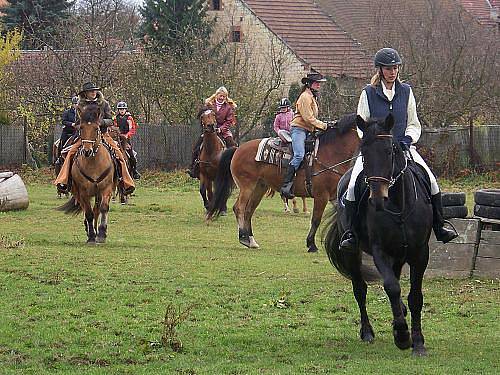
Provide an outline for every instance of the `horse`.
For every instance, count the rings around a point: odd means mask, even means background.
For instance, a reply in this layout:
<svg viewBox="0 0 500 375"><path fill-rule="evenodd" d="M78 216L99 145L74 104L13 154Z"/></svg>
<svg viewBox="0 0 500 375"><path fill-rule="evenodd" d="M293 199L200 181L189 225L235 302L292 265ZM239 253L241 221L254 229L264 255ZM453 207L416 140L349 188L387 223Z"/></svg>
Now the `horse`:
<svg viewBox="0 0 500 375"><path fill-rule="evenodd" d="M69 201L58 209L66 214L84 212L84 223L88 238L87 244L105 243L107 235L107 225L110 200L117 185L114 164L110 153L102 140L102 135L99 127L102 117L100 107L93 103L86 106L81 115L79 128L82 145L75 156L71 170L72 183L71 192L73 196ZM92 209L91 197L95 197L95 203ZM99 216L101 220L97 228Z"/></svg>
<svg viewBox="0 0 500 375"><path fill-rule="evenodd" d="M224 143L217 134L215 113L210 109L202 109L199 114L200 121L203 131L203 138L200 155L199 157L200 183L199 191L205 208L207 211L213 198L213 188L220 156L221 154L226 148ZM226 210L223 206L222 211L225 212Z"/></svg>
<svg viewBox="0 0 500 375"><path fill-rule="evenodd" d="M379 120L369 119L366 123L361 117L357 118L358 127L364 132L361 144L365 182L368 186L364 193L360 193L357 185L357 195L363 195L364 199L359 199L358 219L356 224L358 236L357 250L352 253L338 248L346 225L342 197L349 183L350 171L343 177L338 186L337 208L330 223L325 227L324 240L325 248L331 263L343 275L352 281L353 293L358 304L361 317L360 338L366 342L372 342L375 336L366 311L367 282L374 278L374 271L362 263L362 252L372 255L377 271L377 277L382 276L384 289L389 298L393 316L393 334L395 345L402 350L413 346L413 355L422 356L426 354L421 326L421 313L423 302L422 286L423 276L428 263L429 253L428 242L432 227L432 209L426 179L420 170L405 156L405 152L393 138L391 132L394 122L394 117L390 114L387 118ZM400 277L402 267L406 262L410 267L410 291L408 297L408 303L411 314L411 337L406 322L407 309L401 298Z"/></svg>
<svg viewBox="0 0 500 375"><path fill-rule="evenodd" d="M282 169L276 165L254 161L261 139L256 139L243 144L237 149L226 150L221 156L217 175L214 202L207 214L207 221L216 217L225 205L234 186L233 179L239 189L239 194L233 208L237 221L239 233L239 242L250 248L259 248L252 231L251 219L263 196L269 188L279 191L283 180ZM312 191L310 195L306 186L304 168L298 170L294 185L294 196L302 197L313 196L313 209L310 228L306 241L308 252L314 252L318 251L315 241L315 235L320 223L326 204L335 197L337 183L340 177L348 168L353 155L358 148L359 140L355 127L355 114L351 114L344 117L327 128L322 135L318 135L319 139L319 147L312 166Z"/></svg>

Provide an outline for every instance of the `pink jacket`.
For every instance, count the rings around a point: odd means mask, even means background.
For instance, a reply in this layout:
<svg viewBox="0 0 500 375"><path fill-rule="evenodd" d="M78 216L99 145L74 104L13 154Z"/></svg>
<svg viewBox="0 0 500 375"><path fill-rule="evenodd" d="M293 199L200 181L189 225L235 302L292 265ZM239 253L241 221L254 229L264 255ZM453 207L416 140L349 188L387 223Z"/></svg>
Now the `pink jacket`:
<svg viewBox="0 0 500 375"><path fill-rule="evenodd" d="M280 112L276 115L274 123L274 130L277 134L280 130L285 130L290 131L290 124L293 118L294 114L292 110L290 109L289 111L285 112Z"/></svg>

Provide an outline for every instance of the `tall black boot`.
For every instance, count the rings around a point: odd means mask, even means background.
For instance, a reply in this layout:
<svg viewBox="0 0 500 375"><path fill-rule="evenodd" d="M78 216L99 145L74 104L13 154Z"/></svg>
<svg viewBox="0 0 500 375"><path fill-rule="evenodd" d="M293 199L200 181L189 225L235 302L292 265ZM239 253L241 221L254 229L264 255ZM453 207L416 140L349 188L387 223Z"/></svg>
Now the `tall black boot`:
<svg viewBox="0 0 500 375"><path fill-rule="evenodd" d="M295 197L293 193L293 183L295 175L295 169L292 165L288 165L288 168L285 175L280 191L281 195L288 199L292 199Z"/></svg>
<svg viewBox="0 0 500 375"><path fill-rule="evenodd" d="M443 216L443 212L441 194L440 192L431 196L432 207L433 209L433 230L435 234L437 240L446 243L459 236L454 230L450 230L444 227L445 222Z"/></svg>
<svg viewBox="0 0 500 375"><path fill-rule="evenodd" d="M129 157L130 167L132 174L132 178L136 180L140 179L141 177L140 173L137 170L137 160L133 150L131 149L129 153Z"/></svg>
<svg viewBox="0 0 500 375"><path fill-rule="evenodd" d="M199 162L200 148L203 141L203 137L201 135L193 148L191 164L191 167L186 172L190 177L195 178L199 178Z"/></svg>
<svg viewBox="0 0 500 375"><path fill-rule="evenodd" d="M345 202L345 211L346 225L346 229L344 233L341 238L342 241L339 246L340 250L347 251L355 251L357 243L357 236L356 236L354 223L356 218L357 210L357 201L350 201L346 199Z"/></svg>

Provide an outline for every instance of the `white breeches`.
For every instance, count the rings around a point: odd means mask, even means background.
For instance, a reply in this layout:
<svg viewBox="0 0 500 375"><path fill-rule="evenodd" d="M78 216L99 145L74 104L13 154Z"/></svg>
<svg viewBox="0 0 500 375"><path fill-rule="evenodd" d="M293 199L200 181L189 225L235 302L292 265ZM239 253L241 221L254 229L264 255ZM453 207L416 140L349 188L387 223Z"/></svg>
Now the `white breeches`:
<svg viewBox="0 0 500 375"><path fill-rule="evenodd" d="M411 154L415 162L423 167L428 174L431 186L431 195L436 195L439 191L439 187L436 178L421 156L418 153L415 146L411 146L410 149ZM355 187L356 181L359 175L363 171L363 166L362 157L358 157L354 165L351 175L349 183L347 192L346 199L350 201L355 201Z"/></svg>

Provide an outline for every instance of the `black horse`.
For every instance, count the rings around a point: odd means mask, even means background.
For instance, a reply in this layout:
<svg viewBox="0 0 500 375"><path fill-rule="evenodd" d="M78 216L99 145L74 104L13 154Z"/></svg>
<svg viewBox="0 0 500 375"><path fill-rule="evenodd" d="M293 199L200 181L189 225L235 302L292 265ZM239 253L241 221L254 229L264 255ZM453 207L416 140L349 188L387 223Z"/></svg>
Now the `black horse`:
<svg viewBox="0 0 500 375"><path fill-rule="evenodd" d="M340 273L352 281L353 291L360 310L361 320L360 336L363 341L370 342L374 340L374 333L369 321L366 309L367 282L375 275L362 262L362 251L372 255L375 265L383 279L384 288L389 298L393 315L393 335L396 346L401 349L407 349L413 345L413 355L421 356L426 354L421 326L421 312L423 303L422 284L423 276L428 263L429 253L428 243L432 227L432 209L425 179L412 161L407 159L403 150L393 139L391 132L394 122L393 116L389 115L386 119L365 121L358 116L357 125L364 132L361 144L365 182L358 183L357 195L361 195L357 220L358 246L355 252L339 251L339 244L346 224L343 217L344 207L342 199L349 180L350 172L343 176L338 187L337 211L325 229L324 236L324 244L331 263L338 269ZM408 302L411 314L411 337L406 322L406 307L402 301L399 281L402 268L405 263L409 263L411 288L408 297Z"/></svg>

